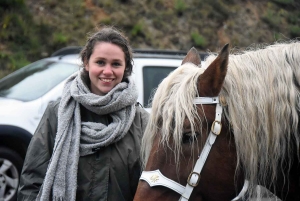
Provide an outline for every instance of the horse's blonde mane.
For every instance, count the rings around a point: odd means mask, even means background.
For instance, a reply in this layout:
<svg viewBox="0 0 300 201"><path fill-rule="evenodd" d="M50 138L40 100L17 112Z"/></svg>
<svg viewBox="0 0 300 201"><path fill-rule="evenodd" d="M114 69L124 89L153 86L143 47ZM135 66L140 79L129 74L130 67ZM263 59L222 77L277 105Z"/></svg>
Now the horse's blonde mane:
<svg viewBox="0 0 300 201"><path fill-rule="evenodd" d="M220 95L225 97L228 105L225 109L225 113L226 117L232 126L237 150L238 164L243 166L245 175L253 185L257 183L264 185L271 182L275 182L278 168L287 165L291 165L291 161L295 154L291 151L299 148L299 133L298 129L299 119L299 103L300 63L300 42L294 42L296 43L276 44L257 50L249 50L239 55L230 55L229 60L228 71ZM207 58L206 62L210 63L214 60L213 56Z"/></svg>
<svg viewBox="0 0 300 201"><path fill-rule="evenodd" d="M294 42L287 43L280 43L253 50L249 50L233 55L229 56L228 72L225 79L220 95L225 98L227 105L224 109L224 113L231 126L234 136L237 151L238 167L243 167L246 178L250 180L252 187L257 183L264 184L276 181L276 175L279 167L286 164L291 165L293 155L300 153L292 153L292 150L299 149L300 140L298 128L299 122L300 95L298 86L300 85L300 42ZM197 94L197 82L199 75L203 73L202 68L196 68L191 64L186 64L177 69L166 78L159 86L152 102L152 111L142 143L142 153L145 163L149 156L155 134L159 133L163 144L168 145L168 139L172 136L176 150L174 150L176 158L180 155L183 121L186 116L193 126L196 111L192 101ZM206 67L217 57L211 54L205 61ZM280 165L277 161L281 161Z"/></svg>

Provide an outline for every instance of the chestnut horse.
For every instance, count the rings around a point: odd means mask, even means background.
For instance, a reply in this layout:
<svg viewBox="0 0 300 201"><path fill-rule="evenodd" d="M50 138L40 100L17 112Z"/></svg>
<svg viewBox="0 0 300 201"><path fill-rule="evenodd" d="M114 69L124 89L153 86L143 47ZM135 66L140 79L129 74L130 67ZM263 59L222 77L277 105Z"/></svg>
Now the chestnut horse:
<svg viewBox="0 0 300 201"><path fill-rule="evenodd" d="M190 50L180 66L161 82L153 98L151 115L142 142L142 158L145 166L137 190L134 201L158 201L181 200L214 201L245 200L256 197L259 201L261 196L256 189L257 185L264 186L282 200L295 201L300 201L300 177L299 148L300 144L299 125L300 95L300 42L294 41L287 43L280 43L234 54L229 54L229 45L225 45L218 56L210 55L205 61L202 67L198 52L194 47Z"/></svg>

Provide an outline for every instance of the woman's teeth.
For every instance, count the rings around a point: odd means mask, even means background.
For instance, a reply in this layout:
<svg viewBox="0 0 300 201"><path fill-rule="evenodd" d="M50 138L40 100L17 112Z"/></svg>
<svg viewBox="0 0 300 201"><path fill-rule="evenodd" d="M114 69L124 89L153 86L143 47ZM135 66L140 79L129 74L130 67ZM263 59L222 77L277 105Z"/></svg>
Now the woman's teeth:
<svg viewBox="0 0 300 201"><path fill-rule="evenodd" d="M100 79L105 82L110 82L114 79L102 79L104 78Z"/></svg>

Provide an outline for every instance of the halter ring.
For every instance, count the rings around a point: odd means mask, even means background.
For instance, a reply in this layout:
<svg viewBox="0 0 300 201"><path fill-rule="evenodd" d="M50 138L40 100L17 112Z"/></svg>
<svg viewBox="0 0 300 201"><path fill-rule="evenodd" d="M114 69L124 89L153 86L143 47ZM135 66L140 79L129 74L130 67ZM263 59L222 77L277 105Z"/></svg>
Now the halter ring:
<svg viewBox="0 0 300 201"><path fill-rule="evenodd" d="M201 175L199 173L195 172L191 172L188 178L187 182L190 186L195 187L199 184L200 179ZM191 182L191 179L194 174L197 178L197 181L195 182Z"/></svg>
<svg viewBox="0 0 300 201"><path fill-rule="evenodd" d="M215 134L215 135L219 135L221 131L222 125L220 121L215 120L212 125L211 130L211 132Z"/></svg>

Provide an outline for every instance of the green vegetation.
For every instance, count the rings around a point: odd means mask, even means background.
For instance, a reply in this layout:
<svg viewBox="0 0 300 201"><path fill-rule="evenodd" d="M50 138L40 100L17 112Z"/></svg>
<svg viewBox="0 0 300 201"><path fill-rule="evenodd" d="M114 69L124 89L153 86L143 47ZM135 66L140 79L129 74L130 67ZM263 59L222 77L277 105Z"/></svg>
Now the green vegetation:
<svg viewBox="0 0 300 201"><path fill-rule="evenodd" d="M294 0L247 1L237 0L162 0L140 1L116 0L63 0L0 0L0 78L9 73L32 62L50 55L55 51L66 46L79 46L85 43L87 34L100 25L114 25L121 29L130 39L133 48L167 49L188 50L193 46L202 51L216 51L224 44L229 42L234 47L246 47L255 43L271 43L278 40L300 38L300 3Z"/></svg>
<svg viewBox="0 0 300 201"><path fill-rule="evenodd" d="M300 36L300 27L296 25L294 25L290 27L290 34L292 38L295 38Z"/></svg>
<svg viewBox="0 0 300 201"><path fill-rule="evenodd" d="M200 47L202 48L206 46L207 44L207 42L203 36L197 32L192 32L191 36L194 44L195 44L196 47Z"/></svg>
<svg viewBox="0 0 300 201"><path fill-rule="evenodd" d="M59 33L54 33L52 39L53 43L52 46L54 47L58 47L53 49L58 49L63 46L67 46L69 39L69 37L65 34L58 32Z"/></svg>
<svg viewBox="0 0 300 201"><path fill-rule="evenodd" d="M280 21L281 23L281 17L276 14L279 14L275 11L268 9L263 17L263 20L265 20L265 22L269 24L272 28L279 28L280 24L281 25Z"/></svg>
<svg viewBox="0 0 300 201"><path fill-rule="evenodd" d="M292 5L296 2L293 0L272 0L276 3L277 3L285 5Z"/></svg>
<svg viewBox="0 0 300 201"><path fill-rule="evenodd" d="M181 16L184 12L186 10L187 6L184 0L175 0L175 3L174 7L178 15Z"/></svg>
<svg viewBox="0 0 300 201"><path fill-rule="evenodd" d="M132 33L130 34L134 37L138 35L141 35L142 33L143 27L143 23L142 22L138 22L138 23L134 25L130 33Z"/></svg>

